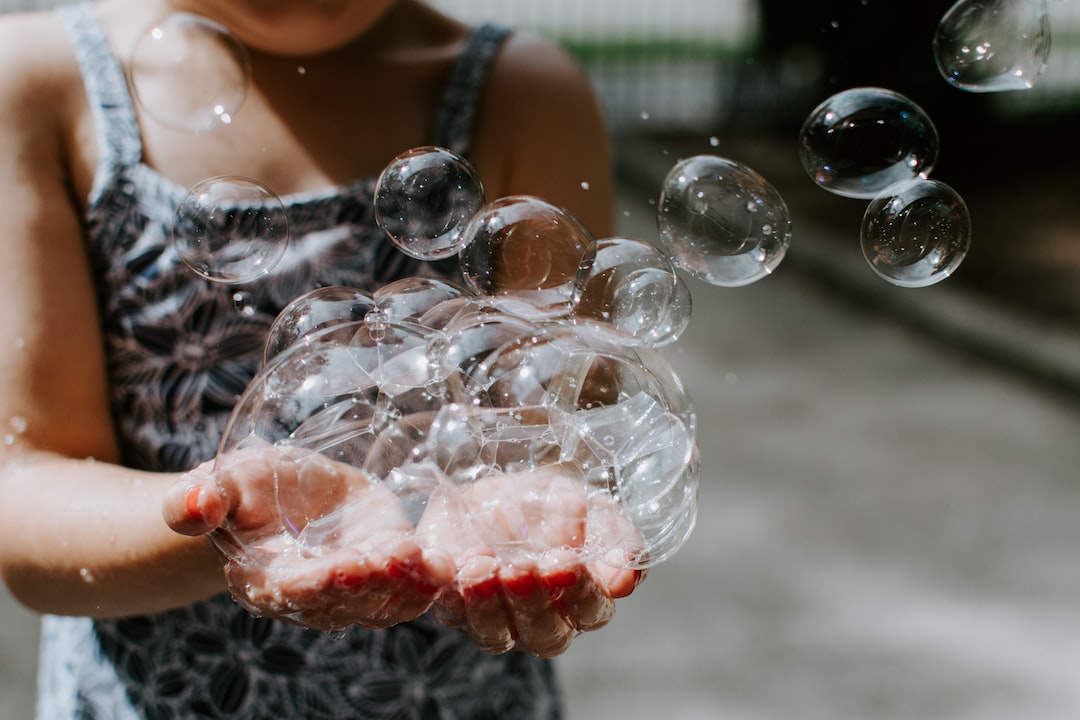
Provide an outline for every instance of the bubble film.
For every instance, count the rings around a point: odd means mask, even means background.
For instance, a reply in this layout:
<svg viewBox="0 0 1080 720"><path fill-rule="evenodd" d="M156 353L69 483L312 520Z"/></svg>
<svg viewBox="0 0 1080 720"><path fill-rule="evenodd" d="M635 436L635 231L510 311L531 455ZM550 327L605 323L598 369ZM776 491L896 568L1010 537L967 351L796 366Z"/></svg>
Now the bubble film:
<svg viewBox="0 0 1080 720"><path fill-rule="evenodd" d="M581 257L593 239L581 223L569 213L539 198L521 195L498 199L482 208L468 224L460 256L462 272L469 289L478 294L500 296L511 295L529 302L540 313L567 314Z"/></svg>
<svg viewBox="0 0 1080 720"><path fill-rule="evenodd" d="M247 96L251 72L247 50L225 27L205 17L187 13L172 13L150 28L138 39L133 49L128 69L131 88L136 102L145 113L157 121L174 129L195 133L211 130L230 123Z"/></svg>
<svg viewBox="0 0 1080 720"><path fill-rule="evenodd" d="M937 160L939 145L937 130L923 110L901 94L883 88L861 87L843 91L832 96L818 106L805 120L799 136L799 156L805 171L818 186L837 195L854 198L872 199L891 184L929 174Z"/></svg>
<svg viewBox="0 0 1080 720"><path fill-rule="evenodd" d="M939 71L946 81L958 88L972 92L995 92L1031 89L1045 69L1051 43L1051 35L1046 0L960 0L941 19L934 36L934 54Z"/></svg>
<svg viewBox="0 0 1080 720"><path fill-rule="evenodd" d="M270 272L286 251L289 240L289 226L284 207L279 198L270 189L254 180L238 176L222 176L209 179L193 186L177 209L172 236L174 250L183 262L200 276L215 282L237 284L252 281Z"/></svg>
<svg viewBox="0 0 1080 720"><path fill-rule="evenodd" d="M684 386L662 355L606 322L531 319L530 301L468 294L451 286L412 280L387 286L372 298L375 307L358 320L352 318L369 305L365 295L339 287L311 293L283 312L279 325L291 328L235 407L219 449L216 467L226 473L253 462L274 466L272 506L281 531L253 538L228 525L213 539L234 562L257 563L287 547L298 560L344 551L377 552L378 538L406 534L423 547L459 543L488 547L501 561L538 560L554 550L621 567L644 568L670 557L684 543L694 523L698 482L695 414ZM446 514L454 516L452 539L446 536Z"/></svg>
<svg viewBox="0 0 1080 720"><path fill-rule="evenodd" d="M891 283L903 287L923 287L939 282L953 273L967 254L971 240L971 222L968 209L962 198L950 187L938 181L920 178L892 186L868 205L861 225L861 244L866 260L877 274Z"/></svg>
<svg viewBox="0 0 1080 720"><path fill-rule="evenodd" d="M380 173L375 190L376 222L401 251L412 257L424 260L435 260L449 257L459 252L466 225L484 203L483 187L475 170L465 158L445 148L424 147L413 149L398 156Z"/></svg>
<svg viewBox="0 0 1080 720"><path fill-rule="evenodd" d="M675 265L699 279L714 285L733 287L752 283L771 273L783 259L790 244L791 222L786 204L773 187L755 171L733 160L707 155L701 155L682 160L675 164L663 181L657 212L657 222L661 243Z"/></svg>
<svg viewBox="0 0 1080 720"><path fill-rule="evenodd" d="M688 292L679 280L671 261L652 244L630 238L608 238L594 242L588 247L579 266L572 298L573 317L580 319L588 319L608 322L634 339L652 345L663 345L674 341L688 325L692 308Z"/></svg>

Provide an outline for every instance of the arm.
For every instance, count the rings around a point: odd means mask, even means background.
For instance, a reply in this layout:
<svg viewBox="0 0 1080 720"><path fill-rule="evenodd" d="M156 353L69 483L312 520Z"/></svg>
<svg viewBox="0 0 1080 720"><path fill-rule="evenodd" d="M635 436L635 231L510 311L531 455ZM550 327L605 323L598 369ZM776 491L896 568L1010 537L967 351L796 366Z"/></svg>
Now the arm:
<svg viewBox="0 0 1080 720"><path fill-rule="evenodd" d="M101 333L67 158L76 103L85 103L66 44L53 22L43 16L9 18L0 24L0 57L8 70L0 88L0 206L4 232L0 237L0 284L8 298L0 308L0 438L10 433L13 442L0 444L0 488L5 516L0 544L0 573L11 592L31 609L52 613L110 616L159 610L188 603L225 588L219 563L205 542L172 533L161 517L162 496L173 477L134 472L115 465L118 455L108 407Z"/></svg>

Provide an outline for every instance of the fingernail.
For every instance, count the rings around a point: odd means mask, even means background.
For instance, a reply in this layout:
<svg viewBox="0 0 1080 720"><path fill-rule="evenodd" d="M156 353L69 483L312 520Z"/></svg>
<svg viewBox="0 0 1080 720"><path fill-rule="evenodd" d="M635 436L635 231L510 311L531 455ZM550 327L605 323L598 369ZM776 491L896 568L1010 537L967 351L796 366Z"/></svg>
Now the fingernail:
<svg viewBox="0 0 1080 720"><path fill-rule="evenodd" d="M349 588L360 584L364 577L358 573L351 573L343 571L338 571L336 574L336 583L341 587Z"/></svg>
<svg viewBox="0 0 1080 720"><path fill-rule="evenodd" d="M578 573L575 570L568 569L564 570L556 571L550 573L545 576L545 582L551 589L565 589L571 587L577 583L579 579Z"/></svg>
<svg viewBox="0 0 1080 720"><path fill-rule="evenodd" d="M465 588L466 592L470 595L485 599L493 597L498 590L498 579L493 576Z"/></svg>
<svg viewBox="0 0 1080 720"><path fill-rule="evenodd" d="M196 521L202 521L204 517L201 506L200 499L202 487L196 486L189 490L185 498L185 510L189 519Z"/></svg>
<svg viewBox="0 0 1080 720"><path fill-rule="evenodd" d="M539 584L534 574L526 574L518 577L504 580L504 584L509 591L520 597L528 597L532 595L537 591Z"/></svg>
<svg viewBox="0 0 1080 720"><path fill-rule="evenodd" d="M412 567L410 563L399 558L390 558L387 564L387 573L391 578L400 579L413 575L411 571Z"/></svg>

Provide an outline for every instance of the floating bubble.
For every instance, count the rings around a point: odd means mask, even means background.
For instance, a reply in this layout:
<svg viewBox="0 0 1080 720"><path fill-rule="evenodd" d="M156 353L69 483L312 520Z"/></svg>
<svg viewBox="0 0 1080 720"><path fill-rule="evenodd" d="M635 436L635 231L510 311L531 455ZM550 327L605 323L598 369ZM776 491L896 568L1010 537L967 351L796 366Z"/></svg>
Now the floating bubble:
<svg viewBox="0 0 1080 720"><path fill-rule="evenodd" d="M950 187L938 181L918 178L891 187L870 203L862 221L861 240L864 256L875 272L889 282L902 287L924 287L940 281L952 274L966 256L971 240L971 223L968 208L960 196Z"/></svg>
<svg viewBox="0 0 1080 720"><path fill-rule="evenodd" d="M540 312L564 313L568 311L580 259L593 238L580 222L566 211L536 197L520 195L500 199L488 204L475 215L466 228L464 242L460 257L462 270L467 286L473 291L482 295L512 295L528 301Z"/></svg>
<svg viewBox="0 0 1080 720"><path fill-rule="evenodd" d="M251 72L247 50L225 27L203 16L187 13L172 13L151 27L135 42L129 67L129 79L135 100L149 116L169 127L188 132L207 131L229 123L246 98Z"/></svg>
<svg viewBox="0 0 1080 720"><path fill-rule="evenodd" d="M359 289L339 286L329 286L315 289L293 300L279 313L269 330L264 348L264 364L268 364L278 354L306 336L331 326L361 320L375 307L375 302L371 295Z"/></svg>
<svg viewBox="0 0 1080 720"><path fill-rule="evenodd" d="M270 272L286 251L289 239L288 221L282 201L267 187L251 179L237 176L222 176L209 179L193 186L177 209L172 237L174 249L181 260L200 276L215 282L240 284L251 281Z"/></svg>
<svg viewBox="0 0 1080 720"><path fill-rule="evenodd" d="M881 88L861 87L843 91L832 96L818 106L803 123L799 139L799 155L805 171L819 187L841 196L871 199L891 184L929 174L938 158L938 132L921 107L899 93Z"/></svg>
<svg viewBox="0 0 1080 720"><path fill-rule="evenodd" d="M409 256L423 260L437 260L456 254L462 246L464 227L483 205L484 195L481 182L475 170L466 159L447 149L436 147L423 147L410 150L398 156L380 173L375 190L375 206L377 223L400 250Z"/></svg>
<svg viewBox="0 0 1080 720"><path fill-rule="evenodd" d="M1045 68L1050 49L1051 37L1046 0L959 0L942 18L934 35L934 55L940 74L952 85L971 92L990 92L1031 89Z"/></svg>
<svg viewBox="0 0 1080 720"><path fill-rule="evenodd" d="M678 161L663 181L657 213L660 240L676 266L710 284L733 287L749 284L771 273L783 259L790 244L791 222L787 206L774 188L755 171L735 161L708 155L701 155Z"/></svg>
<svg viewBox="0 0 1080 720"><path fill-rule="evenodd" d="M675 340L688 325L691 306L688 293L680 282L671 261L652 244L637 239L616 237L596 241L585 251L578 271L572 300L574 317L608 322L631 337L649 344L667 343Z"/></svg>

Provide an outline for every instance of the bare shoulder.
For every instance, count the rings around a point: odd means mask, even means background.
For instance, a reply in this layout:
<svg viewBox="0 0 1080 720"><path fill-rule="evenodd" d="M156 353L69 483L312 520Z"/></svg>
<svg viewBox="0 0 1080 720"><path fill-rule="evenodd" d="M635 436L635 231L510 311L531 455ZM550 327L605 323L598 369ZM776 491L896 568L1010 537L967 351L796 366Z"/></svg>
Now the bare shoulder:
<svg viewBox="0 0 1080 720"><path fill-rule="evenodd" d="M28 85L41 87L41 83L47 83L43 89L57 90L57 83L72 82L73 58L70 42L59 20L51 13L32 13L0 15L0 57L4 81L2 89L5 93L15 90L25 91Z"/></svg>
<svg viewBox="0 0 1080 720"><path fill-rule="evenodd" d="M490 90L493 95L527 101L531 104L540 104L547 99L578 100L592 103L592 93L587 77L576 61L564 49L549 41L527 32L514 32L507 40L493 69Z"/></svg>
<svg viewBox="0 0 1080 720"><path fill-rule="evenodd" d="M49 13L0 15L0 121L6 133L25 131L43 139L46 130L59 131L65 120L69 119L73 102L81 97L82 87L69 40L57 18Z"/></svg>
<svg viewBox="0 0 1080 720"><path fill-rule="evenodd" d="M561 47L528 33L516 32L507 41L495 62L479 112L474 152L482 175L486 169L498 194L534 194L569 209L595 233L606 235L613 230L613 185L607 130L601 107L588 76L574 58Z"/></svg>

